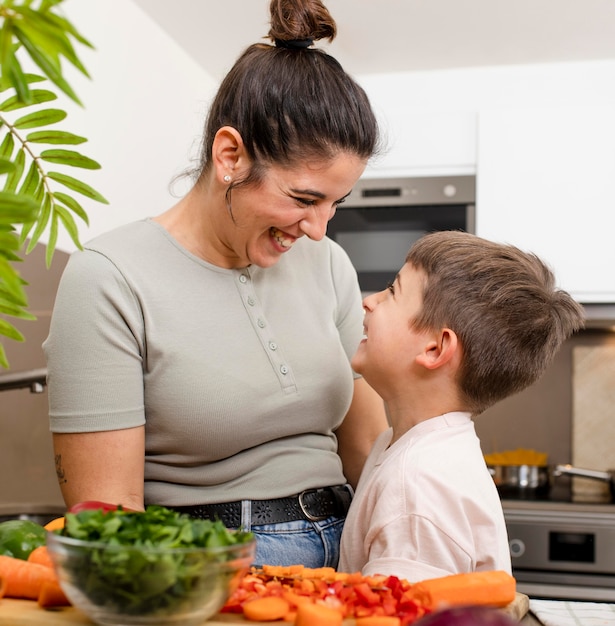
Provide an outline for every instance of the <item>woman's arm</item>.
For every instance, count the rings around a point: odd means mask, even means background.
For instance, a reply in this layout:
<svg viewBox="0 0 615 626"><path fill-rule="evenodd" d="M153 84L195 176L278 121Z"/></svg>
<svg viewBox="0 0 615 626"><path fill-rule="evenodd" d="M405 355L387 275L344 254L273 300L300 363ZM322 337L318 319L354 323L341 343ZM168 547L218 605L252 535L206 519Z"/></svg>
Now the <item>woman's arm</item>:
<svg viewBox="0 0 615 626"><path fill-rule="evenodd" d="M144 426L118 430L87 433L53 434L54 456L57 476L60 488L67 507L83 501L92 500L122 505L127 508L138 510L144 510Z"/></svg>
<svg viewBox="0 0 615 626"><path fill-rule="evenodd" d="M354 380L354 392L351 405L342 424L335 432L338 439L338 452L342 460L345 475L349 483L356 488L365 460L377 436L388 427L383 401L380 397L368 384L362 377Z"/></svg>

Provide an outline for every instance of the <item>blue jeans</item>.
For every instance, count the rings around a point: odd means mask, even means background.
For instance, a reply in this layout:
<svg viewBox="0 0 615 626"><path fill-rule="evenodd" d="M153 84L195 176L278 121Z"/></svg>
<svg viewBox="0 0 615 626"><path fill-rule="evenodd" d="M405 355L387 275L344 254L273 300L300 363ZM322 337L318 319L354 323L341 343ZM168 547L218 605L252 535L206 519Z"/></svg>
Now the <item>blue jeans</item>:
<svg viewBox="0 0 615 626"><path fill-rule="evenodd" d="M256 538L256 552L254 562L255 567L266 565L290 565L301 564L307 567L314 568L327 566L337 568L339 559L340 539L345 518L335 517L330 517L321 521L298 520L280 523L250 526L249 519L247 524L244 523L244 529L253 531Z"/></svg>

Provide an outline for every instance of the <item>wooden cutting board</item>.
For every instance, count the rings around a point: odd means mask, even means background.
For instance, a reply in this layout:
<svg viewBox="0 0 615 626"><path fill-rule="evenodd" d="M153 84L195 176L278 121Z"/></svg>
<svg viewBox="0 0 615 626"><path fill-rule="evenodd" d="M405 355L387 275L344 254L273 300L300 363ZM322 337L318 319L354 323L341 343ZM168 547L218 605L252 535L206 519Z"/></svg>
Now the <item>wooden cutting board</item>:
<svg viewBox="0 0 615 626"><path fill-rule="evenodd" d="M73 607L65 607L54 609L41 609L34 601L2 598L0 602L0 626L58 626L90 626L94 623L82 613ZM529 609L529 599L526 595L517 593L514 601L503 610L515 619L519 621L526 615ZM230 614L218 614L204 623L208 626L227 626L233 624L253 625L257 623L246 620L241 616ZM354 625L354 620L348 619L343 624L350 626Z"/></svg>

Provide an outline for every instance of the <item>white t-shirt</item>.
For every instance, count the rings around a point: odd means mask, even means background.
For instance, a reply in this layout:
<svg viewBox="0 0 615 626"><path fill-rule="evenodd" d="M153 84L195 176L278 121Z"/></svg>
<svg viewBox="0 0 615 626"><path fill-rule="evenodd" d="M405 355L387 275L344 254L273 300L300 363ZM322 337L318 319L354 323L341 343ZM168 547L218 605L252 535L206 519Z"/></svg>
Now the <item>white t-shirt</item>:
<svg viewBox="0 0 615 626"><path fill-rule="evenodd" d="M385 431L376 442L368 458L344 527L341 545L340 571L361 571L365 575L394 575L412 582L457 573L486 570L502 570L512 572L507 534L501 503L494 482L487 469L473 423L468 413L456 412L431 418L413 427L391 446L392 430Z"/></svg>

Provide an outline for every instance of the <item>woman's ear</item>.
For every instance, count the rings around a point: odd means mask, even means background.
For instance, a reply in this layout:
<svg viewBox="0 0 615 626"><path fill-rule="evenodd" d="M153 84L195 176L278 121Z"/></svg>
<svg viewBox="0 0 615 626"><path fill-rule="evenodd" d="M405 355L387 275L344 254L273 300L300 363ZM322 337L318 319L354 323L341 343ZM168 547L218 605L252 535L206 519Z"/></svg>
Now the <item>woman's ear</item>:
<svg viewBox="0 0 615 626"><path fill-rule="evenodd" d="M450 362L453 357L458 353L459 345L458 338L455 332L447 328L443 328L433 337L427 342L422 352L416 358L416 362L426 368L432 370L442 366Z"/></svg>
<svg viewBox="0 0 615 626"><path fill-rule="evenodd" d="M238 174L248 167L248 160L244 144L240 133L234 128L230 126L224 126L217 131L212 146L212 159L216 175L216 179L222 184L228 186L229 182L238 177Z"/></svg>

